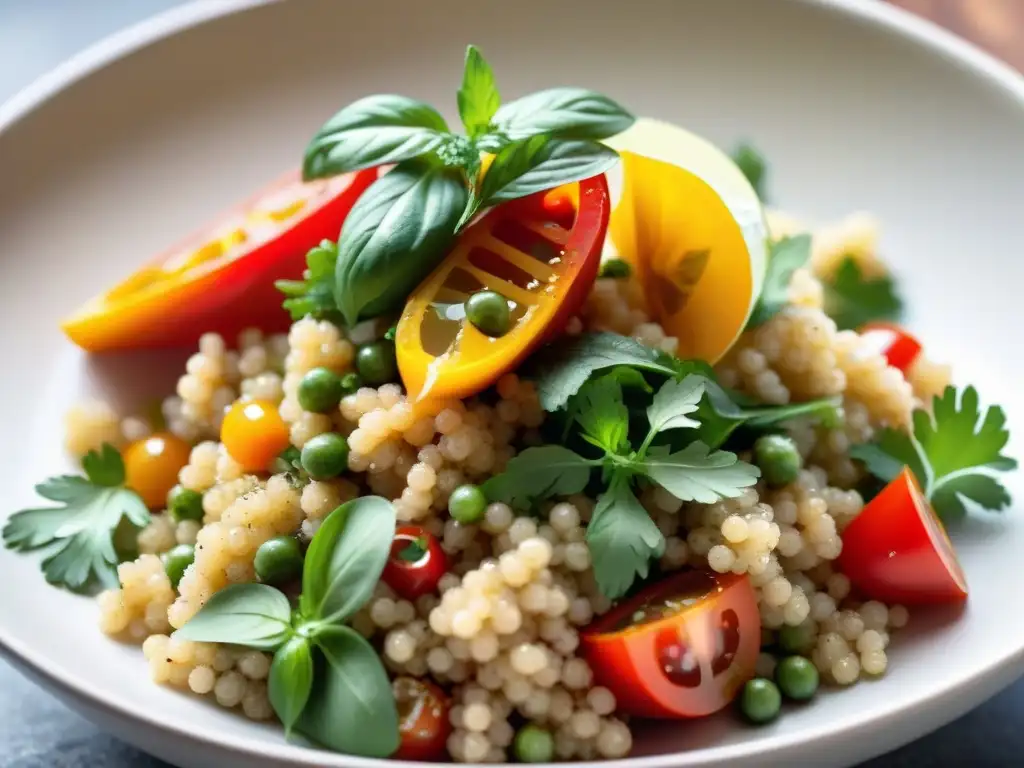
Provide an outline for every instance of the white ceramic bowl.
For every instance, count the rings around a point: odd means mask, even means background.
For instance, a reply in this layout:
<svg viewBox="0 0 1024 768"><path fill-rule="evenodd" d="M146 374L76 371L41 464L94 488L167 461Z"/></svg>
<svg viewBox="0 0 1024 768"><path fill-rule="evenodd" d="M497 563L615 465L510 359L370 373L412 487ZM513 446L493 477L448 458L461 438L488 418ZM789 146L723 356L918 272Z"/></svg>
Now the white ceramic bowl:
<svg viewBox="0 0 1024 768"><path fill-rule="evenodd" d="M375 2L204 0L160 16L83 53L0 109L0 311L5 359L0 414L6 433L0 456L6 511L32 503L31 483L66 467L60 449L60 415L72 401L97 388L134 403L169 389L183 356L151 355L86 362L59 334L56 321L68 310L227 204L298 161L308 137L336 107L365 93L398 90L453 109L464 44L473 41L490 57L506 95L560 81L599 88L643 114L668 118L724 144L750 136L770 157L775 197L797 211L822 219L869 208L885 221L885 252L898 267L913 318L932 355L955 362L960 380L977 383L986 399L1004 404L1018 436L1024 431L1023 360L1014 350L1024 314L1018 291L1024 277L1017 224L1024 195L1024 81L977 50L931 26L870 0L653 0L644 3L526 0L479 9L455 0ZM870 757L912 739L968 710L1016 678L1024 668L1024 614L1011 608L1024 538L1024 520L1009 512L1003 517L974 520L957 534L972 593L964 615L922 614L896 644L886 678L831 695L762 729L739 728L731 717L650 728L642 733L630 768L766 764L843 765ZM276 728L257 726L208 704L151 684L139 650L111 643L97 631L95 604L46 586L34 558L0 553L0 646L23 670L93 720L126 740L184 767L367 766L374 762L289 746ZM1024 487L1019 476L1009 481L1019 498Z"/></svg>

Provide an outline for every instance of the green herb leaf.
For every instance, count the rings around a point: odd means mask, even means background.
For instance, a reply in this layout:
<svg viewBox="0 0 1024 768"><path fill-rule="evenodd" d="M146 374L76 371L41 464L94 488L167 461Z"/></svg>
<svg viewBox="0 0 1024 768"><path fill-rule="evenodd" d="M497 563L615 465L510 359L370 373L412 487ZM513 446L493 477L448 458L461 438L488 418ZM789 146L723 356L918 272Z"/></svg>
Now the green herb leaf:
<svg viewBox="0 0 1024 768"><path fill-rule="evenodd" d="M788 302L788 288L794 272L808 261L811 251L811 235L804 234L793 237L786 237L772 243L769 258L766 276L761 294L746 327L751 328L761 325L780 311Z"/></svg>
<svg viewBox="0 0 1024 768"><path fill-rule="evenodd" d="M535 501L558 495L569 495L581 492L589 480L591 468L597 464L580 456L569 449L556 445L547 445L526 449L510 460L503 473L489 479L483 484L482 489L489 500L503 502L517 509L528 510Z"/></svg>
<svg viewBox="0 0 1024 768"><path fill-rule="evenodd" d="M592 177L604 172L614 165L618 158L616 151L596 142L553 139L547 136L539 135L509 144L499 151L484 177L479 193L480 207L485 207L520 198L564 184Z"/></svg>
<svg viewBox="0 0 1024 768"><path fill-rule="evenodd" d="M733 160L754 189L759 199L763 202L767 202L766 184L767 164L762 154L752 145L746 143L742 143L735 148L732 154Z"/></svg>
<svg viewBox="0 0 1024 768"><path fill-rule="evenodd" d="M124 466L120 455L112 446L104 444L100 452L90 452L81 462L89 477L61 476L51 478L36 486L38 495L61 506L27 509L14 513L3 527L2 536L5 547L20 552L50 547L41 565L45 577L49 583L77 591L88 590L98 583L106 588L118 585L116 569L119 560L113 536L123 523L139 530L150 523L150 512L136 493L121 486L124 479Z"/></svg>
<svg viewBox="0 0 1024 768"><path fill-rule="evenodd" d="M467 48L462 86L458 92L457 99L460 116L468 134L472 137L487 131L492 118L500 106L500 96L492 69L478 49L471 45Z"/></svg>
<svg viewBox="0 0 1024 768"><path fill-rule="evenodd" d="M602 593L612 600L624 595L637 577L644 578L648 577L650 560L662 556L666 539L630 489L628 479L618 474L612 480L609 489L599 497L591 520L586 530L586 538L591 554L595 578Z"/></svg>
<svg viewBox="0 0 1024 768"><path fill-rule="evenodd" d="M427 552L428 546L426 540L422 538L411 540L398 554L398 559L405 562L414 563L419 561Z"/></svg>
<svg viewBox="0 0 1024 768"><path fill-rule="evenodd" d="M871 279L864 278L857 262L851 257L846 257L841 263L832 279L825 281L825 311L837 324L840 329L856 329L872 321L898 321L902 313L903 303L897 292L894 280L889 276Z"/></svg>
<svg viewBox="0 0 1024 768"><path fill-rule="evenodd" d="M290 736L293 728L307 704L312 691L314 670L312 651L309 640L301 636L293 636L275 653L268 677L268 694L271 705L284 727L286 736Z"/></svg>
<svg viewBox="0 0 1024 768"><path fill-rule="evenodd" d="M813 418L827 426L841 423L841 397L824 398L812 401L776 406L742 406L734 402L731 395L713 381L707 381L707 396L700 409L700 440L713 449L722 445L736 429L741 427L757 431L767 431L798 418Z"/></svg>
<svg viewBox="0 0 1024 768"><path fill-rule="evenodd" d="M999 406L989 406L982 415L977 390L969 386L960 393L951 385L933 402L933 414L921 408L913 413L913 434L908 434L890 429L883 430L874 444L853 446L850 454L864 462L871 473L888 482L897 476L904 466L908 466L915 475L938 515L947 521L962 516L967 511L963 500L969 500L983 509L997 511L1009 505L1011 498L994 474L1015 469L1018 462L1002 453L1009 439L1004 412Z"/></svg>
<svg viewBox="0 0 1024 768"><path fill-rule="evenodd" d="M334 298L334 278L337 259L337 245L329 240L323 240L320 244L306 253L307 268L301 281L283 280L277 281L274 286L286 296L283 307L291 316L292 320L299 320L307 316L334 322L342 320Z"/></svg>
<svg viewBox="0 0 1024 768"><path fill-rule="evenodd" d="M697 412L701 400L705 393L706 379L698 375L690 375L681 380L670 380L663 385L655 395L647 411L651 432L655 433L678 428L698 428L701 422L689 416Z"/></svg>
<svg viewBox="0 0 1024 768"><path fill-rule="evenodd" d="M346 626L335 626L317 636L316 642L323 655L324 662L316 671L313 691L297 725L297 730L327 748L344 754L381 758L390 756L399 747L399 732L397 708L391 686L378 654L364 638Z"/></svg>
<svg viewBox="0 0 1024 768"><path fill-rule="evenodd" d="M424 155L436 148L448 130L443 117L430 105L407 97L396 95L373 95L356 101L335 114L317 133L307 147L303 165L303 175L306 180L328 177L368 167L396 163Z"/></svg>
<svg viewBox="0 0 1024 768"><path fill-rule="evenodd" d="M636 467L680 500L713 503L723 498L733 498L739 496L745 488L752 486L756 483L760 473L757 467L738 460L735 454L725 451L710 452L708 446L698 441L667 456L648 456L641 462L637 462Z"/></svg>
<svg viewBox="0 0 1024 768"><path fill-rule="evenodd" d="M621 133L633 124L635 117L606 96L582 88L562 87L536 92L501 106L493 118L494 130L513 141L543 134L555 138L599 140Z"/></svg>
<svg viewBox="0 0 1024 768"><path fill-rule="evenodd" d="M264 651L273 651L281 647L291 635L291 607L287 597L277 589L265 584L248 583L231 585L213 595L193 618L174 633L174 637L186 640L240 645Z"/></svg>
<svg viewBox="0 0 1024 768"><path fill-rule="evenodd" d="M456 226L466 206L468 194L459 170L417 160L402 163L371 185L351 210L343 226L339 241L335 273L334 298L348 325L353 326L358 320L398 311L416 287L444 257L453 238Z"/></svg>
<svg viewBox="0 0 1024 768"><path fill-rule="evenodd" d="M542 349L528 360L525 375L535 380L541 404L546 411L553 412L565 406L568 401L596 371L621 365L670 376L676 375L676 369L658 353L631 338L612 333L594 333L567 337Z"/></svg>
<svg viewBox="0 0 1024 768"><path fill-rule="evenodd" d="M306 555L303 572L303 589L300 601L302 614L308 619L334 623L343 621L362 607L372 594L389 556L396 523L396 513L390 502L378 496L366 496L349 501L327 516L314 536Z"/></svg>
<svg viewBox="0 0 1024 768"><path fill-rule="evenodd" d="M621 384L613 374L590 379L583 385L574 400L572 409L576 420L582 427L585 433L584 438L608 453L614 454L622 450L629 430L629 413L623 401Z"/></svg>

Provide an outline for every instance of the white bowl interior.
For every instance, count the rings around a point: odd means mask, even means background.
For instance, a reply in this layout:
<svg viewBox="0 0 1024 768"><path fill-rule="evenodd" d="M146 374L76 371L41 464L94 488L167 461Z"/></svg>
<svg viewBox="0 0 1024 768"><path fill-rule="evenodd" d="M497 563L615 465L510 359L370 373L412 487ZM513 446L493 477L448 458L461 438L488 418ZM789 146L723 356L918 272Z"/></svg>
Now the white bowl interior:
<svg viewBox="0 0 1024 768"><path fill-rule="evenodd" d="M851 12L803 0L653 0L640 4L529 0L492 9L500 24L454 0L354 4L310 0L262 5L162 39L86 77L0 132L0 291L6 371L0 382L0 420L9 435L0 450L7 511L33 503L31 484L67 467L61 451L61 413L90 390L136 404L169 392L185 355L142 355L87 362L61 337L56 322L71 308L281 170L297 163L308 137L335 108L367 92L397 91L438 103L452 120L464 45L472 41L487 53L507 97L558 82L596 87L638 112L675 121L724 145L751 137L771 161L771 191L784 206L819 220L866 208L883 219L885 251L896 265L912 312L910 321L935 357L954 362L959 380L977 384L986 400L1005 404L1013 430L1024 430L1024 400L1018 387L1024 363L1001 338L1024 320L1017 293L1024 276L1014 224L1024 191L1024 89L981 56L918 23L904 21L901 33L868 17L904 18L889 9ZM1024 542L1024 523L1009 515L974 519L955 534L972 591L964 616L925 613L897 643L886 679L824 698L762 730L737 727L731 717L645 729L637 749L647 765L757 764L771 754L823 766L864 758L925 732L982 700L1021 672L1024 616L1007 608L1007 574L1015 572ZM134 739L188 765L234 765L206 741L227 743L240 764L356 765L365 762L286 746L279 733L150 683L140 652L107 641L96 629L95 605L46 586L33 559L0 552L0 644L110 726L122 728L130 712L142 719ZM154 723L188 735L159 742ZM950 51L964 52L992 75L955 59ZM1008 483L1020 498L1024 485L1017 475ZM933 36L928 46L909 37Z"/></svg>

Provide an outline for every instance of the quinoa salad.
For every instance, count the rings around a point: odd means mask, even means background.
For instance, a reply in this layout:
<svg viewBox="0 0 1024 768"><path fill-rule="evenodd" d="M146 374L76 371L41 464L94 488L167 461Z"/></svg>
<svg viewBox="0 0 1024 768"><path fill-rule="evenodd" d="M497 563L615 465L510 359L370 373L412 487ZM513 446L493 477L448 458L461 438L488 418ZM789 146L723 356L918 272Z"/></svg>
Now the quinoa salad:
<svg viewBox="0 0 1024 768"><path fill-rule="evenodd" d="M885 675L890 648L917 607L967 600L969 586L945 527L1010 506L998 473L1013 470L1003 412L951 378L900 321L899 286L879 252L877 223L864 213L816 228L769 206L766 160L749 144L727 153L680 127L631 114L615 100L583 88L558 87L503 102L486 59L471 45L456 103L465 134L454 133L436 108L406 96L371 95L343 108L313 136L299 171L287 175L79 309L62 324L69 339L89 353L192 347L184 372L147 414L119 413L102 401L84 402L66 414L66 447L83 474L54 476L35 487L44 505L12 514L2 530L6 548L39 557L44 577L55 586L96 596L98 628L116 641L138 645L152 680L256 720L278 722L289 740L345 754L415 760L500 763L614 759L631 754L634 724L643 719L697 719L730 709L749 724L766 724L817 693Z"/></svg>

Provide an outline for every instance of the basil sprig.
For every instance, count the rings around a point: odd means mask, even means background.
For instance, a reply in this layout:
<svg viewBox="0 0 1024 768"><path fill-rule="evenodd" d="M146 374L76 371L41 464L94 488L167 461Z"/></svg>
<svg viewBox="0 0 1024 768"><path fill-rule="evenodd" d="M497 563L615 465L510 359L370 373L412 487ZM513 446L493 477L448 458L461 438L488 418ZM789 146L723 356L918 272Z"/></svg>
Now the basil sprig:
<svg viewBox="0 0 1024 768"><path fill-rule="evenodd" d="M457 93L458 110L467 135L453 134L438 111L421 101L398 95L372 95L345 107L324 124L307 147L303 165L304 179L324 178L373 166L398 164L366 190L344 221L336 248L332 291L324 289L323 247L317 251L317 270L311 264L303 283L286 283L292 315L305 310L318 316L341 316L347 324L398 311L407 297L446 255L455 234L483 208L603 173L616 162L617 153L597 142L629 128L635 118L617 103L600 94L580 88L554 88L525 96L502 106L494 74L478 49L468 46L462 84ZM487 175L482 174L480 156L483 151L497 154ZM331 296L336 307L324 306L324 296ZM314 295L316 301L305 301L306 293Z"/></svg>
<svg viewBox="0 0 1024 768"><path fill-rule="evenodd" d="M304 565L302 594L296 609L279 589L263 584L232 585L214 595L174 636L193 641L226 643L274 652L268 683L269 700L288 734L297 731L312 741L337 752L370 757L388 757L399 745L398 715L389 680L378 655L368 641L344 623L369 600L388 559L397 519L392 505L383 498L372 496L355 499L334 510L324 521L311 542Z"/></svg>

